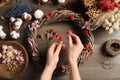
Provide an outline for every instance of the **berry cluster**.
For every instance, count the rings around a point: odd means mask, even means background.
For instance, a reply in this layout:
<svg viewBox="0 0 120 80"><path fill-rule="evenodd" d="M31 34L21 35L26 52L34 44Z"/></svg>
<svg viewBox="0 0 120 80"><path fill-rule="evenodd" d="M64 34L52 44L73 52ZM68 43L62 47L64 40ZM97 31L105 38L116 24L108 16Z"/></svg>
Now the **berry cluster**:
<svg viewBox="0 0 120 80"><path fill-rule="evenodd" d="M101 0L96 3L97 7L103 10L104 11L111 11L115 9L115 7L119 8L120 6L120 4L115 1L117 0Z"/></svg>
<svg viewBox="0 0 120 80"><path fill-rule="evenodd" d="M58 39L60 41L64 41L64 36L62 35L57 31L54 30L56 29L51 29L46 32L48 33L42 34L44 33L39 34L39 37L42 39L47 38L45 39L49 39L49 41L54 41L52 40ZM69 29L66 33L67 35L68 33L68 35L72 33L71 29L70 31Z"/></svg>

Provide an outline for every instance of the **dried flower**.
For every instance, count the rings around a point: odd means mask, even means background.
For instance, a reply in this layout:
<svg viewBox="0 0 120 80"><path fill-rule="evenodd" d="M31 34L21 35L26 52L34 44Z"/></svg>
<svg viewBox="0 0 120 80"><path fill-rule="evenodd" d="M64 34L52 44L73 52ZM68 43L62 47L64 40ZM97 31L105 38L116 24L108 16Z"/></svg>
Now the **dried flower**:
<svg viewBox="0 0 120 80"><path fill-rule="evenodd" d="M48 39L51 41L53 41L55 38L55 36L52 36Z"/></svg>
<svg viewBox="0 0 120 80"><path fill-rule="evenodd" d="M42 19L44 15L43 11L39 9L34 12L34 17L37 19Z"/></svg>
<svg viewBox="0 0 120 80"><path fill-rule="evenodd" d="M87 43L85 46L85 50L89 50L89 45Z"/></svg>
<svg viewBox="0 0 120 80"><path fill-rule="evenodd" d="M96 3L97 7L103 10L104 11L111 11L115 9L115 7L119 7L118 8L120 7L118 2L117 4L115 0L101 0Z"/></svg>
<svg viewBox="0 0 120 80"><path fill-rule="evenodd" d="M71 29L70 31L69 29L66 33L69 35L72 33Z"/></svg>
<svg viewBox="0 0 120 80"><path fill-rule="evenodd" d="M45 35L43 34L39 34L40 39L41 38L44 38Z"/></svg>
<svg viewBox="0 0 120 80"><path fill-rule="evenodd" d="M73 14L72 16L71 14L70 19L74 21L75 20L75 16Z"/></svg>
<svg viewBox="0 0 120 80"><path fill-rule="evenodd" d="M60 36L59 39L61 41L65 40L64 39L64 36Z"/></svg>
<svg viewBox="0 0 120 80"><path fill-rule="evenodd" d="M49 13L50 18L51 17L53 17L55 13L52 11Z"/></svg>
<svg viewBox="0 0 120 80"><path fill-rule="evenodd" d="M89 30L88 29L84 29L84 32L87 36L89 32Z"/></svg>
<svg viewBox="0 0 120 80"><path fill-rule="evenodd" d="M97 0L84 0L84 3L85 7L90 7L94 5L96 1Z"/></svg>
<svg viewBox="0 0 120 80"><path fill-rule="evenodd" d="M50 15L48 14L47 14L44 16L48 19L50 19Z"/></svg>
<svg viewBox="0 0 120 80"><path fill-rule="evenodd" d="M50 29L50 33L52 33L56 31L54 29Z"/></svg>
<svg viewBox="0 0 120 80"><path fill-rule="evenodd" d="M58 0L58 3L62 3L60 4L65 3L66 0Z"/></svg>

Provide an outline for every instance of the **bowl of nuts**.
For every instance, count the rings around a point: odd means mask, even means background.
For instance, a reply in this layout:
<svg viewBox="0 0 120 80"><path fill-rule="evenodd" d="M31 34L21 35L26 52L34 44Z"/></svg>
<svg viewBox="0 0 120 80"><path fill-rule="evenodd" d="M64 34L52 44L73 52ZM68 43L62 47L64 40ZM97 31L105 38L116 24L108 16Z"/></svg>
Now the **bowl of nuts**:
<svg viewBox="0 0 120 80"><path fill-rule="evenodd" d="M19 43L15 41L5 41L7 42L2 42L0 45L0 77L10 79L12 79L16 77L25 70L28 64L28 55L26 49Z"/></svg>

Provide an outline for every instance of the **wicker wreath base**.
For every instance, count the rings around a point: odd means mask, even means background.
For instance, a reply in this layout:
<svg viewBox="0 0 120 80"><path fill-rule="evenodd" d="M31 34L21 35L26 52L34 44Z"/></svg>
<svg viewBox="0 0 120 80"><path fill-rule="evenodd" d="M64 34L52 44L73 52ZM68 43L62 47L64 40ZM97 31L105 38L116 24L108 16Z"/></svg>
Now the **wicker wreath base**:
<svg viewBox="0 0 120 80"><path fill-rule="evenodd" d="M71 21L75 23L78 27L80 30L81 28L82 38L83 36L82 40L84 47L87 47L87 49L85 48L82 52L78 60L78 65L81 64L82 64L89 59L87 58L92 55L93 51L93 44L94 40L93 35L89 29L89 26L85 24L85 22L82 17L78 14L69 10L54 10L53 12L52 10L52 15L50 15L51 12L45 15L48 15L42 18L44 19L40 20L36 20L39 22L37 24L33 26L32 23L29 27L28 43L30 44L31 49L30 53L32 53L32 57L35 62L39 64L43 63L40 61L40 57L41 55L39 53L38 49L40 45L38 45L38 43L36 39L37 35L37 32L44 26L48 25L52 23L67 21ZM57 69L56 70L57 73L65 73L69 72L69 67L70 66L66 65L62 64L64 65L58 65ZM49 14L49 18L48 16Z"/></svg>

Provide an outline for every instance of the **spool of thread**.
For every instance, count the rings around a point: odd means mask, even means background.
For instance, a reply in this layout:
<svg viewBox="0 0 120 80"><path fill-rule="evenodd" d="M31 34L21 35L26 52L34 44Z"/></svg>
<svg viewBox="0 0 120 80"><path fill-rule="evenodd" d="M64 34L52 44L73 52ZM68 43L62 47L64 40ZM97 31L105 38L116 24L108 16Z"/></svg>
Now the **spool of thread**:
<svg viewBox="0 0 120 80"><path fill-rule="evenodd" d="M112 57L116 56L120 54L120 40L116 39L110 39L112 40L108 40L103 47L104 54L106 51L106 56L111 56Z"/></svg>

